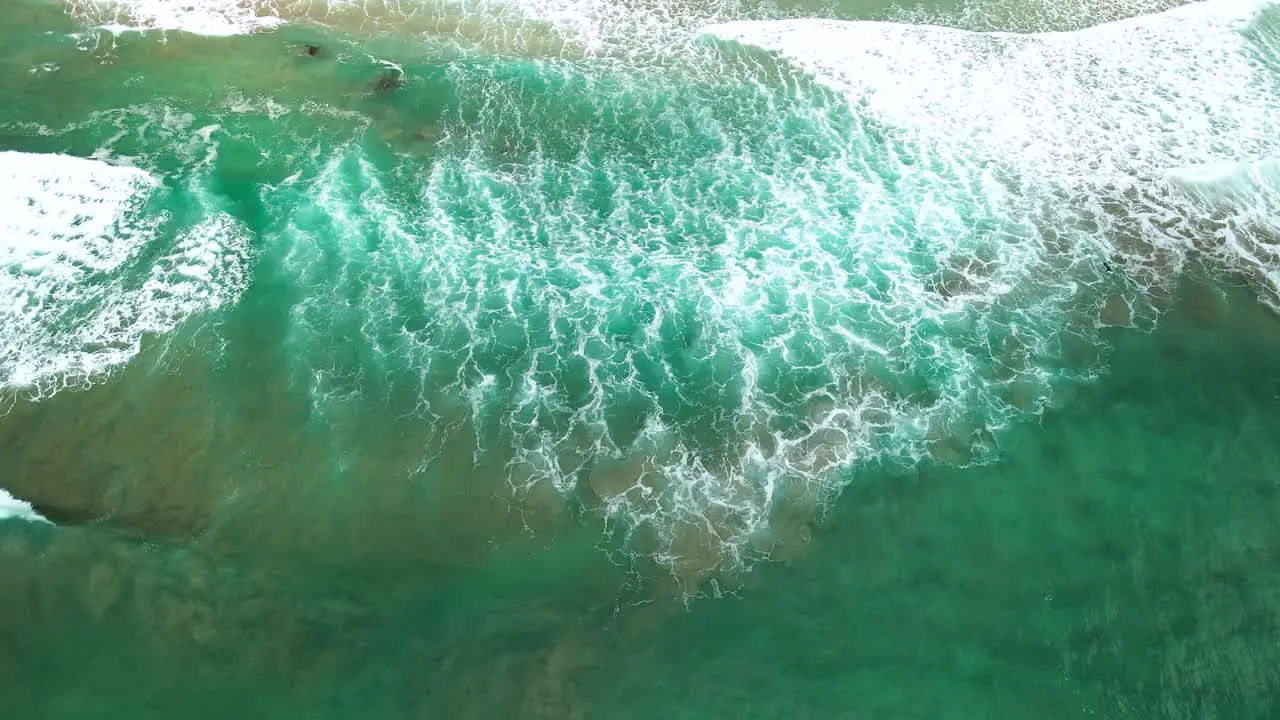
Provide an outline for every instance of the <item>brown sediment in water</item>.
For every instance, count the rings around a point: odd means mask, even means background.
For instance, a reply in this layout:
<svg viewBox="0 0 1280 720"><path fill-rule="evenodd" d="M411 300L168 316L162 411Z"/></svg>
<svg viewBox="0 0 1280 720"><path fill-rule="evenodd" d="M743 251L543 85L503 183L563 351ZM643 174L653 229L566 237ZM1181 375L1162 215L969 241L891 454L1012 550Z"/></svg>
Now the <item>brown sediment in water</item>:
<svg viewBox="0 0 1280 720"><path fill-rule="evenodd" d="M576 632L571 631L566 635L555 641L542 657L533 661L527 675L518 716L519 720L582 720L588 716L587 709L577 685L575 674L589 662L592 654Z"/></svg>
<svg viewBox="0 0 1280 720"><path fill-rule="evenodd" d="M1227 315L1226 298L1221 289L1212 283L1200 278L1189 277L1183 281L1179 294L1182 306L1192 319L1202 326L1208 327L1221 324Z"/></svg>
<svg viewBox="0 0 1280 720"><path fill-rule="evenodd" d="M1005 392L1005 398L1008 403L1019 410L1025 412L1031 412L1037 409L1042 401L1044 393L1039 385L1027 379L1017 379L1007 384Z"/></svg>
<svg viewBox="0 0 1280 720"><path fill-rule="evenodd" d="M940 271L933 287L935 294L947 299L959 296L979 294L985 291L990 282L992 269L989 263L974 257L966 257L946 264Z"/></svg>
<svg viewBox="0 0 1280 720"><path fill-rule="evenodd" d="M184 682L200 679L227 658L236 658L237 671L291 685L320 670L329 683L342 677L341 667L325 670L322 653L310 652L302 634L308 626L332 634L343 620L332 612L318 618L319 600L300 603L276 581L262 583L190 550L178 551L141 544L93 530L67 529L47 530L47 537L22 548L15 545L22 532L13 526L1 529L0 568L6 579L5 593L0 593L0 633L7 634L20 625L26 633L41 633L47 643L72 642L76 647L65 649L68 662L95 669L82 680L93 684L95 674L109 683L126 658L147 657L180 673L168 678L163 670L136 679L141 692L160 689L190 671ZM342 664L350 671L360 652L344 648Z"/></svg>
<svg viewBox="0 0 1280 720"><path fill-rule="evenodd" d="M1131 309L1126 299L1118 294L1112 294L1107 297L1100 314L1100 323L1105 326L1124 327L1131 326Z"/></svg>
<svg viewBox="0 0 1280 720"><path fill-rule="evenodd" d="M783 489L775 503L768 539L769 547L765 548L771 559L784 562L796 562L807 556L812 546L814 526L818 524L827 502L833 498L834 493L812 482L801 482Z"/></svg>
<svg viewBox="0 0 1280 720"><path fill-rule="evenodd" d="M726 575L722 568L724 559L724 539L711 522L701 523L691 521L681 523L665 532L669 534L663 541L664 551L669 557L669 571L672 584L661 583L656 586L658 594L674 597L691 597L705 590L708 581L718 581Z"/></svg>
<svg viewBox="0 0 1280 720"><path fill-rule="evenodd" d="M850 438L846 430L830 427L820 427L813 430L798 443L790 447L788 466L805 476L815 476L823 474L838 467L850 453Z"/></svg>
<svg viewBox="0 0 1280 720"><path fill-rule="evenodd" d="M597 501L603 505L624 500L630 502L646 502L659 491L659 480L643 455L633 454L621 461L610 458L599 458L589 477L588 484Z"/></svg>
<svg viewBox="0 0 1280 720"><path fill-rule="evenodd" d="M491 552L493 540L527 538L529 525L553 531L563 522L541 490L529 496L530 508L515 502L503 468L473 467L474 440L463 433L447 439L430 438L434 428L420 419L394 419L373 411L361 413L360 438L344 437L315 422L308 405L282 373L259 372L259 380L228 391L203 358L191 353L175 367L162 367L154 350L145 352L120 371L85 390L60 392L42 402L22 402L0 420L0 456L9 468L4 487L63 521L79 521L149 541L196 545L217 555L255 554L310 557L309 563L356 564L373 559L386 564L419 562L439 567L480 564ZM437 459L425 462L434 445Z"/></svg>
<svg viewBox="0 0 1280 720"><path fill-rule="evenodd" d="M100 561L91 568L89 573L85 599L86 604L94 618L101 618L120 599L122 588L121 579L117 570L110 562Z"/></svg>
<svg viewBox="0 0 1280 720"><path fill-rule="evenodd" d="M80 391L66 391L40 402L21 402L0 419L0 454L12 468L5 481L12 491L60 518L110 524L156 540L186 540L195 537L208 525L210 510L227 491L222 458L209 454L216 418L208 413L207 377L197 365L187 365L181 373L156 372L156 367L144 359L123 369L117 376Z"/></svg>
<svg viewBox="0 0 1280 720"><path fill-rule="evenodd" d="M146 647L147 672L134 680L136 692L230 676L288 688L297 700L327 698L326 691L348 681L354 671L382 662L391 667L378 691L408 696L391 716L431 718L570 718L603 716L609 708L587 707L592 668L601 667L598 677L619 676L680 647L681 637L664 641L659 631L679 605L651 603L618 619L619 633L602 629L611 616L581 600L539 606L532 599L504 600L497 591L464 595L452 611L413 606L397 586L375 586L353 598L309 585L292 591L278 568L237 575L224 560L102 537L89 530L62 529L43 550L23 536L0 533L0 634L12 629L65 641L68 656L78 652L76 669L122 662L123 653ZM768 581L783 588L791 582L804 602L826 602L834 591L851 594L851 607L871 607L851 622L885 622L885 598L909 600L919 592L964 592L966 596L1042 606L1046 587L1064 596L1052 572L1022 585L1015 580L1045 556L1035 552L1046 537L1061 554L1096 553L1102 566L1097 577L1133 572L1138 595L1162 622L1189 622L1196 637L1161 649L1169 685L1190 698L1196 689L1194 673L1175 667L1177 658L1224 643L1247 676L1250 648L1230 645L1240 635L1238 617L1156 607L1164 596L1150 579L1173 576L1175 589L1191 579L1193 588L1237 587L1261 558L1265 508L1241 493L1229 502L1251 522L1211 534L1210 543L1176 559L1176 567L1153 571L1139 536L1134 557L1103 554L1115 539L1099 536L1098 528L1128 537L1134 527L1120 511L1114 528L1096 520L1114 502L1105 482L1072 482L1072 473L1097 468L1083 452L1060 476L1038 484L1015 474L1036 469L1014 457L1013 472L997 478L955 474L951 469L925 467L922 478L873 476L871 482L855 484L845 499L838 553L818 556L808 569L785 569ZM989 615L927 615L919 622L914 605L887 621L935 640L937 632L979 620L1000 631L1001 604ZM1105 630L1084 615L1081 626L1067 629L1084 637L1064 646L1063 655L1078 663L1106 644ZM1036 505L1064 509L1071 517L1027 531L1023 544L994 542L999 524L1062 519L1060 512L1027 515ZM404 624L403 645L414 644L415 653L386 657L388 628L370 623L401 611L416 622ZM1004 482L1015 499L990 511L977 501L964 502L976 482ZM1101 415L1093 437L1104 437L1119 404L1105 386L1082 412ZM1254 312L1223 320L1247 328L1266 326L1273 340L1278 327L1273 317ZM92 601L104 564L117 579L119 590ZM82 604L89 615L100 602L106 622L89 625L67 608ZM843 562L858 570L857 582L830 579L832 562ZM28 676L0 652L0 674L19 683ZM108 648L99 633L118 626L124 648ZM752 622L771 610L763 604L745 613ZM911 562L922 553L933 553L937 564ZM1116 450L1098 462L1123 462L1123 452ZM1055 419L1049 435L1071 437ZM1192 319L1175 310L1173 320L1193 328ZM1203 342L1205 334L1192 331L1185 342ZM638 689L650 676L636 677L631 686ZM90 629L72 642L65 634ZM74 687L81 677L59 678ZM804 606L794 600L783 612ZM1064 439L1061 453L1073 458ZM947 558L969 558L958 566Z"/></svg>

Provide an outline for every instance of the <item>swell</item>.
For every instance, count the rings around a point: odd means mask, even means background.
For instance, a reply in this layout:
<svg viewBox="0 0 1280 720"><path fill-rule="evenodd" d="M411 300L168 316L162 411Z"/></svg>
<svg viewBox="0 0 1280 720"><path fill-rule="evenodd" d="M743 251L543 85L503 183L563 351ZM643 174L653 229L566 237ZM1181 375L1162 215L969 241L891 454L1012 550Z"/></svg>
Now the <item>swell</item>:
<svg viewBox="0 0 1280 720"><path fill-rule="evenodd" d="M1191 4L1157 15L1127 19L1081 31L1032 34L989 33L909 25L811 20L733 23L706 28L711 35L768 49L812 72L819 81L846 95L858 111L904 129L920 141L1011 164L1038 183L1041 195L1065 199L1067 227L1097 229L1108 254L1127 258L1147 286L1168 284L1190 258L1216 265L1223 273L1248 277L1266 303L1275 305L1273 230L1263 219L1276 200L1266 183L1254 183L1248 197L1234 190L1235 209L1205 212L1203 186L1191 192L1176 176L1181 168L1253 164L1278 154L1275 104L1280 78L1276 71L1277 7L1271 2L1225 0Z"/></svg>
<svg viewBox="0 0 1280 720"><path fill-rule="evenodd" d="M377 408L413 423L418 472L436 479L457 468L478 487L498 487L524 503L552 502L591 512L694 588L720 571L742 569L773 551L839 491L851 467L876 461L970 463L994 459L1002 429L1040 412L1068 385L1102 372L1103 326L1152 326L1167 288L1212 234L1161 174L1176 166L1269 150L1276 136L1255 92L1272 80L1236 40L1242 14L1162 16L1075 34L1014 37L892 25L797 23L714 28L779 52L819 79L757 54L696 45L692 30L665 62L645 62L653 46L602 57L649 31L635 14L586 22L601 42L583 44L586 61L459 51L431 61L401 49L402 88L370 94L366 67L348 58L283 68L312 82L308 92L224 73L231 88L185 120L199 92L96 117L100 156L117 164L156 138L193 149L188 157L134 160L155 174L176 164L191 208L186 217L106 276L110 293L144 313L160 295L196 298L172 319L235 306L251 260L278 270L289 381L306 396L308 421L331 429L329 455L340 466L363 441L361 419ZM147 293L151 264L167 248L205 258L204 240L179 241L194 218L224 218L214 179L231 173L255 178L251 209L214 234L227 240L191 293ZM282 53L283 31L231 42L245 52ZM1211 101L1224 111L1210 119L1190 112L1194 101ZM125 38L119 51L162 47L157 39ZM1149 94L1108 100L1122 74L1125 91ZM186 263L174 259L157 264L172 278ZM970 93L990 90L995 102L969 104ZM140 332L166 332L168 321L138 325ZM826 38L844 55L822 54ZM54 137L80 129L44 128Z"/></svg>

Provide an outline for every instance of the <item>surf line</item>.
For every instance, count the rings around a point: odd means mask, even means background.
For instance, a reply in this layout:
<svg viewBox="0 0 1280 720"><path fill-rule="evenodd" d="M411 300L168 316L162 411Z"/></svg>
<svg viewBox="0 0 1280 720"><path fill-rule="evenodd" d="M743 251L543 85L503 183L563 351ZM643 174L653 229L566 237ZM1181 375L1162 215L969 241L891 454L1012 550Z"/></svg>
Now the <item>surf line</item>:
<svg viewBox="0 0 1280 720"><path fill-rule="evenodd" d="M0 487L0 521L7 519L16 519L49 524L53 524L36 511L31 504L15 497Z"/></svg>

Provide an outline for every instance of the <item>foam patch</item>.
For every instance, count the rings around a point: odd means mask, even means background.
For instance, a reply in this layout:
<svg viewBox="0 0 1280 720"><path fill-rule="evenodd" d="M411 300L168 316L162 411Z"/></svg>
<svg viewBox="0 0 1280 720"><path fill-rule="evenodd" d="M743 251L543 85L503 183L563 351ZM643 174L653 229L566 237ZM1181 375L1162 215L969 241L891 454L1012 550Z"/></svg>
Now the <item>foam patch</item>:
<svg viewBox="0 0 1280 720"><path fill-rule="evenodd" d="M897 23L814 20L727 23L704 28L709 34L771 50L807 69L823 82L844 93L864 112L937 141L952 139L995 157L1049 176L1108 181L1116 175L1151 175L1180 166L1266 156L1280 150L1280 120L1274 110L1278 79L1252 51L1250 40L1243 34L1270 0L1209 0L1154 15L1130 18L1080 31L1036 34L986 33Z"/></svg>
<svg viewBox="0 0 1280 720"><path fill-rule="evenodd" d="M171 2L164 0L67 0L68 11L93 26L116 32L156 30L172 30L212 36L226 36L244 34L277 26L283 21L272 10L272 2L248 0L200 0L196 2Z"/></svg>
<svg viewBox="0 0 1280 720"><path fill-rule="evenodd" d="M19 392L41 397L63 387L81 385L137 354L144 333L164 334L189 315L219 306L233 298L243 283L243 264L247 250L245 231L226 215L210 210L204 219L171 238L166 215L151 204L164 194L155 178L142 170L61 155L0 152L0 185L7 194L0 220L0 339L0 387L8 393ZM156 256L143 258L146 249Z"/></svg>

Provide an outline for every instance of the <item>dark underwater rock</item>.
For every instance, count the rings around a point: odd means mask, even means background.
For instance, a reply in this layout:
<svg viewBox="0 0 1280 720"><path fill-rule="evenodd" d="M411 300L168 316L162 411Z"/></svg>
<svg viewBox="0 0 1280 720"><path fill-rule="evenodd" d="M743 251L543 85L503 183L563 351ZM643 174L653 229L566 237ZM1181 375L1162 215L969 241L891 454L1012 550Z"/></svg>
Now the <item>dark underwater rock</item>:
<svg viewBox="0 0 1280 720"><path fill-rule="evenodd" d="M373 85L374 92L379 93L386 93L393 92L401 88L404 82L404 77L402 72L394 69L388 69Z"/></svg>

